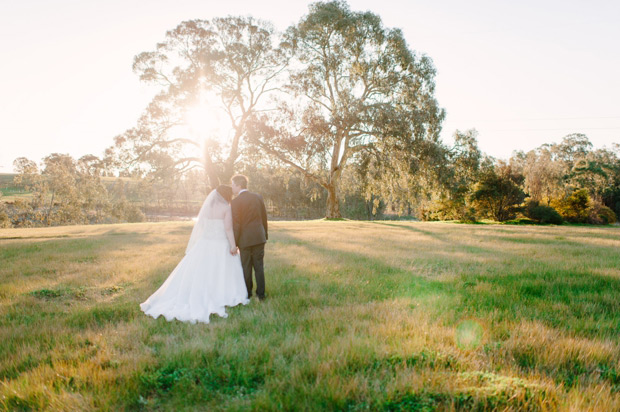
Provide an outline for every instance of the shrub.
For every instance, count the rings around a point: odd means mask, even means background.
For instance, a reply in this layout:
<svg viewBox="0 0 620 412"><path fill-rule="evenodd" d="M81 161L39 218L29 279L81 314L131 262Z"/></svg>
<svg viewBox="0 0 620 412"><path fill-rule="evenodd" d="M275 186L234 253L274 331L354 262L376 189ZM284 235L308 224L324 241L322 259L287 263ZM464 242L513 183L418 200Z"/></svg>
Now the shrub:
<svg viewBox="0 0 620 412"><path fill-rule="evenodd" d="M586 189L581 189L574 192L568 196L562 199L556 199L551 203L554 207L565 220L574 223L585 223L589 221L592 207L592 202Z"/></svg>
<svg viewBox="0 0 620 412"><path fill-rule="evenodd" d="M475 208L471 207L467 207L469 208L466 208L459 221L463 223L477 223L477 217Z"/></svg>
<svg viewBox="0 0 620 412"><path fill-rule="evenodd" d="M111 214L112 216L120 221L130 222L131 223L138 222L142 222L146 220L144 213L140 210L138 206L129 202L125 199L121 199L121 200L114 204L113 203Z"/></svg>
<svg viewBox="0 0 620 412"><path fill-rule="evenodd" d="M21 198L17 198L11 203L6 205L6 211L11 222L11 227L34 227L41 224L45 221L45 216L41 210L36 210L32 207L32 203Z"/></svg>
<svg viewBox="0 0 620 412"><path fill-rule="evenodd" d="M345 195L343 200L341 203L341 214L346 218L360 220L370 220L382 218L383 213L386 208L385 202L377 200L375 205L372 201L367 201L361 193L351 193Z"/></svg>
<svg viewBox="0 0 620 412"><path fill-rule="evenodd" d="M474 187L474 191L471 195L471 200L478 213L483 216L487 216L501 222L515 218L520 209L519 205L523 202L525 195L519 185L515 182L519 179L510 173L504 171L499 174L492 170L484 175Z"/></svg>
<svg viewBox="0 0 620 412"><path fill-rule="evenodd" d="M541 205L536 201L530 201L526 204L525 211L525 215L529 218L539 223L546 224L558 224L558 225L563 223L563 219L561 215L554 208L549 206Z"/></svg>
<svg viewBox="0 0 620 412"><path fill-rule="evenodd" d="M125 213L125 217L127 221L131 223L138 222L143 222L147 219L146 218L145 214L142 212L138 206L131 204L126 208Z"/></svg>
<svg viewBox="0 0 620 412"><path fill-rule="evenodd" d="M540 222L527 218L522 217L516 219L510 220L503 222L504 224L521 225L528 225L537 224Z"/></svg>
<svg viewBox="0 0 620 412"><path fill-rule="evenodd" d="M477 216L475 208L471 207L463 196L460 196L455 199L446 198L434 201L425 208L419 209L419 214L422 218L422 220L430 221L445 220L456 220L465 223L473 223L477 222Z"/></svg>
<svg viewBox="0 0 620 412"><path fill-rule="evenodd" d="M6 210L4 203L0 203L0 228L6 228L11 227L11 221Z"/></svg>
<svg viewBox="0 0 620 412"><path fill-rule="evenodd" d="M611 224L616 223L617 219L616 215L612 209L606 206L601 205L594 207L590 216L589 221L590 223L599 224Z"/></svg>

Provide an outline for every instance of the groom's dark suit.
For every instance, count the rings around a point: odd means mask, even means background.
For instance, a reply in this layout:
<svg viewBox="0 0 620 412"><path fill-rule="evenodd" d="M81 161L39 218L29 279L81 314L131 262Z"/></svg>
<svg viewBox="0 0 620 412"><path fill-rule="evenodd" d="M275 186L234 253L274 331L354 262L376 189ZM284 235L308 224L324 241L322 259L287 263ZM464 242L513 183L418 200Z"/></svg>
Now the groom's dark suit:
<svg viewBox="0 0 620 412"><path fill-rule="evenodd" d="M248 298L251 298L253 285L252 280L252 269L253 267L257 285L256 294L262 300L265 296L265 284L263 262L265 244L268 238L268 230L267 215L264 203L261 196L246 190L240 193L232 202L233 225L236 244L239 246L245 281L248 293Z"/></svg>

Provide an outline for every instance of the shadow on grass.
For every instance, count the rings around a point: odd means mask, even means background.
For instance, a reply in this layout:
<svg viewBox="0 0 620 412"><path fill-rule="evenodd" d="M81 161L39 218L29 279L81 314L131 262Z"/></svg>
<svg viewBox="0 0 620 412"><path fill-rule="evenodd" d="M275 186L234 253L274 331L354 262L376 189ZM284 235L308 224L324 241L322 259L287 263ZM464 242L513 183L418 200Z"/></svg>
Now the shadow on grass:
<svg viewBox="0 0 620 412"><path fill-rule="evenodd" d="M92 250L98 254L104 253L110 250L115 250L124 247L137 247L157 243L161 239L155 239L154 236L146 236L140 233L120 233L124 236L110 237L111 233L107 232L102 234L94 235L83 238L74 238L70 237L64 238L55 237L55 238L35 243L29 243L21 242L4 244L0 250L0 259L7 267L17 261L43 259L61 253L67 253L74 254L83 259L83 255L84 251Z"/></svg>
<svg viewBox="0 0 620 412"><path fill-rule="evenodd" d="M433 281L423 277L413 275L410 271L384 263L382 260L372 258L362 253L354 253L338 249L331 249L315 243L307 242L293 236L279 233L273 243L291 244L305 249L317 257L317 261L332 262L337 262L337 266L333 263L326 263L319 274L297 266L293 260L286 261L305 282L294 281L307 288L313 284L320 285L320 294L321 298L316 305L324 305L328 301L335 305L356 304L388 299L403 295L403 290L407 291L409 295L419 296L439 290L444 293L448 293L443 282ZM290 289L292 281L288 281L284 284ZM403 277L408 280L403 283Z"/></svg>
<svg viewBox="0 0 620 412"><path fill-rule="evenodd" d="M405 226L401 224L390 223L384 222L373 221L369 222L375 225L379 225L386 226L398 229L414 232L418 234L422 234L433 238L438 240L442 242L446 242L445 237L435 232L424 230L418 227L414 227L413 225L409 225Z"/></svg>
<svg viewBox="0 0 620 412"><path fill-rule="evenodd" d="M587 337L618 340L620 336L620 279L584 272L576 272L568 270L549 271L540 273L528 271L495 276L481 275L467 275L445 280L432 280L403 269L386 264L382 260L370 258L364 254L329 248L321 245L307 242L280 232L276 240L285 243L291 242L306 249L326 262L337 260L345 269L336 269L333 277L315 275L298 269L301 274L314 282L320 282L325 293L338 293L339 289L346 288L339 296L345 303L383 300L398 297L408 297L429 302L428 309L439 313L443 319L449 322L457 321L465 316L474 316L491 320L540 321L550 327L561 329L569 334L575 334ZM344 284L338 280L338 274L349 275L350 281ZM480 253L497 253L483 248L474 247ZM463 245L464 249L472 253L471 245ZM325 270L332 270L327 264ZM460 258L453 258L456 263Z"/></svg>
<svg viewBox="0 0 620 412"><path fill-rule="evenodd" d="M454 282L454 287L458 288L461 299L454 309L457 313L488 318L492 317L496 320L527 321L537 320L553 328L559 328L569 333L592 338L618 340L620 333L620 279L583 272L564 270L538 273L528 272L491 277L487 276L466 276L459 282Z"/></svg>

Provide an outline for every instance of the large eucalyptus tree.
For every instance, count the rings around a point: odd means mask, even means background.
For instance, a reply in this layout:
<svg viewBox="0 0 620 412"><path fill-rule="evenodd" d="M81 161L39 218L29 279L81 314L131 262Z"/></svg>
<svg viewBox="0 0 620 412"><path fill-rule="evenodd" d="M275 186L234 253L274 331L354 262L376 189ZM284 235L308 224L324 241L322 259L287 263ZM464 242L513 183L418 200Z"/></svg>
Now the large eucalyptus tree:
<svg viewBox="0 0 620 412"><path fill-rule="evenodd" d="M346 3L339 1L312 3L308 14L286 31L284 44L293 57L290 63L286 88L289 96L281 99L277 110L257 116L252 128L251 139L267 153L296 169L325 188L328 195L326 217L339 218L339 183L344 168L363 154L390 186L400 185L403 176L419 169L420 160L432 152L428 147L438 142L441 122L444 116L434 97L434 66L428 57L413 52L408 46L400 30L385 28L379 16L370 12L352 12Z"/></svg>
<svg viewBox="0 0 620 412"><path fill-rule="evenodd" d="M260 104L275 87L278 74L286 67L286 57L279 51L277 35L271 24L248 17L227 17L210 20L193 20L183 22L166 34L164 41L156 45L155 50L141 53L135 57L133 67L141 80L158 87L159 91L138 120L137 125L115 138L115 145L107 151L108 157L129 168L141 168L162 172L183 172L198 166L205 166L212 186L221 179L226 180L232 176L235 164L241 155L247 120L259 110ZM192 136L190 132L194 125L188 123L188 116L203 121L215 118L209 111L219 111L227 123L228 132L220 130L225 136Z"/></svg>

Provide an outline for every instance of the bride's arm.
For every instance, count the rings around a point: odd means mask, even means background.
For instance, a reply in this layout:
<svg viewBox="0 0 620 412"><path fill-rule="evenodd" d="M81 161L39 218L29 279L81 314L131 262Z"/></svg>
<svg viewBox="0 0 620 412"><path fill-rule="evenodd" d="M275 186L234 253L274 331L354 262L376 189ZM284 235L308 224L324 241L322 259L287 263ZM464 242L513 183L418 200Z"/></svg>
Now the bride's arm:
<svg viewBox="0 0 620 412"><path fill-rule="evenodd" d="M226 234L230 245L231 251L237 248L235 241L234 233L233 228L232 214L231 207L229 206L226 211L224 219L225 227Z"/></svg>

